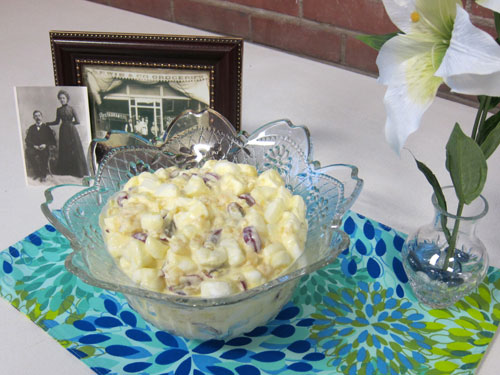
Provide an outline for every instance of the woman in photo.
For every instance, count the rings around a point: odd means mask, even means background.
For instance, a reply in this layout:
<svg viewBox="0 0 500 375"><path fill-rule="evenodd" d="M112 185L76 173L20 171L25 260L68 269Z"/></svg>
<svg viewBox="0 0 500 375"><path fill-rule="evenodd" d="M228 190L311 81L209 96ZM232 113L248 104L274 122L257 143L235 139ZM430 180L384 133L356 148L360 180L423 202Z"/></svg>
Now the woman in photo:
<svg viewBox="0 0 500 375"><path fill-rule="evenodd" d="M59 131L59 140L58 138L59 147L57 167L57 174L62 175L71 175L77 177L82 177L86 175L88 171L85 156L78 131L75 126L79 124L79 120L76 112L73 107L68 104L70 97L67 91L61 89L56 96L62 105L57 110L55 121L46 123L49 125L61 125Z"/></svg>

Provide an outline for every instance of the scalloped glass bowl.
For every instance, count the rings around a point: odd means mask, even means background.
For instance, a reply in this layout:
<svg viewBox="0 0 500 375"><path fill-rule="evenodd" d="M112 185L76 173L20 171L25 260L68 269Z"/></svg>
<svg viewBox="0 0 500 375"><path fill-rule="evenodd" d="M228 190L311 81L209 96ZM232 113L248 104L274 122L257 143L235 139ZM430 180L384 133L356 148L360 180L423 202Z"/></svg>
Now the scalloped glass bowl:
<svg viewBox="0 0 500 375"><path fill-rule="evenodd" d="M42 210L52 224L69 240L74 251L66 259L66 267L86 283L106 289L123 293L130 304L143 318L159 328L184 337L204 340L214 338L219 339L232 337L248 332L272 319L289 300L301 276L312 272L334 261L340 252L348 247L349 237L339 229L343 215L359 195L363 182L357 175L357 168L350 165L338 164L322 167L312 159L312 146L307 128L295 126L285 120L276 121L263 126L250 135L236 133L227 120L212 109L197 113L189 111L177 118L170 126L163 140L154 145L135 135L121 132L112 132L104 139L94 140L90 147L95 178L87 179L85 186L63 185L52 187L46 191L46 202L42 204ZM304 252L285 274L258 287L227 297L206 299L158 293L139 287L119 269L105 247L98 222L99 214L109 198L131 177L144 171L175 165L186 169L201 164L210 159L226 159L234 162L252 164L260 171L275 167L292 193L301 195L306 203L309 228ZM74 189L78 192L67 199L68 194L55 194L61 191Z"/></svg>

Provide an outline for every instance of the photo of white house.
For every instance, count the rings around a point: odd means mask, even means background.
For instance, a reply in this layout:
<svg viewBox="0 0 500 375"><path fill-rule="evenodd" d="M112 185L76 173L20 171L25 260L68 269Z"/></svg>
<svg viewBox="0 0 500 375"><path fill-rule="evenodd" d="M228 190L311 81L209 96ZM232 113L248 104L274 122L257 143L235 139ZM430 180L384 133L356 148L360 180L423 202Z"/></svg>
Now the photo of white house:
<svg viewBox="0 0 500 375"><path fill-rule="evenodd" d="M171 69L140 67L119 67L103 65L85 65L84 70L84 82L89 90L91 114L93 121L93 137L102 137L110 130L121 130L135 133L147 139L151 140L162 136L174 118L187 109L200 110L210 106L210 70Z"/></svg>

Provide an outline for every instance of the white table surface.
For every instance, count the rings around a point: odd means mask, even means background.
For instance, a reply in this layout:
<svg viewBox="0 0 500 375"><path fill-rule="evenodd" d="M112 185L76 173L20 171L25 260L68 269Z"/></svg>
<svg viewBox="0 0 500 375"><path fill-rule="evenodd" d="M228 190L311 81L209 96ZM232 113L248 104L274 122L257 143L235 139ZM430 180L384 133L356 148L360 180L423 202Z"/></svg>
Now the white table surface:
<svg viewBox="0 0 500 375"><path fill-rule="evenodd" d="M309 126L315 147L315 157L325 165L332 163L350 163L359 167L360 175L365 181L364 190L352 209L406 233L432 219L433 212L430 202L431 189L416 167L410 153L403 151L401 157L396 156L385 142L383 132L385 113L382 100L385 89L372 78L328 65L245 42L243 64L243 94L242 127L250 132L266 122L288 117L294 124ZM0 140L0 165L4 175L0 181L0 251L47 223L39 208L43 198L43 188L25 186L21 146L18 130L13 86L45 86L54 85L48 30L103 31L195 35L207 35L207 32L81 0L17 0L0 2L0 75L0 96L2 136ZM90 369L0 297L0 374L74 375L93 374ZM448 181L444 168L444 146L456 120L469 130L475 115L475 109L438 98L424 116L421 129L408 140L407 148L434 170L442 182ZM500 151L489 160L489 177L483 193L490 203L490 211L478 228L479 235L488 248L491 265L500 267L499 237L500 207ZM490 347L477 374L496 375L500 366L500 344L497 339Z"/></svg>

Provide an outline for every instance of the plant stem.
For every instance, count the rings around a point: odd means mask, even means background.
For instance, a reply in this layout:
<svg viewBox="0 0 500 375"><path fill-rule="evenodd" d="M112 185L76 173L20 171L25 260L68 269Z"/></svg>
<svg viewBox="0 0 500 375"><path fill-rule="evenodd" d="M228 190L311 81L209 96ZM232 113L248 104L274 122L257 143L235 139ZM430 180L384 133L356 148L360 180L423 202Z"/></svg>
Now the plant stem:
<svg viewBox="0 0 500 375"><path fill-rule="evenodd" d="M479 125L478 137L481 133L481 131L482 129L488 113L489 105L490 107L491 98L492 97L488 96L485 102L485 104L483 110L483 111ZM476 144L478 140L475 138L473 138L476 142Z"/></svg>
<svg viewBox="0 0 500 375"><path fill-rule="evenodd" d="M480 103L479 104L478 110L476 115L472 132L471 138L475 140L476 140L476 138L479 126L480 120L481 119L483 114L486 97L484 96L480 96L479 99Z"/></svg>
<svg viewBox="0 0 500 375"><path fill-rule="evenodd" d="M459 229L460 223L460 217L462 214L464 206L464 203L460 200L458 204L457 212L452 234L450 240L448 241L448 245L447 252L444 264L443 265L443 270L447 270L449 263L450 258L454 256L455 249L458 236Z"/></svg>
<svg viewBox="0 0 500 375"><path fill-rule="evenodd" d="M480 106L477 113L471 138L478 143L478 140L481 135L483 126L485 122L489 109L491 101L491 96L482 96L480 100Z"/></svg>

